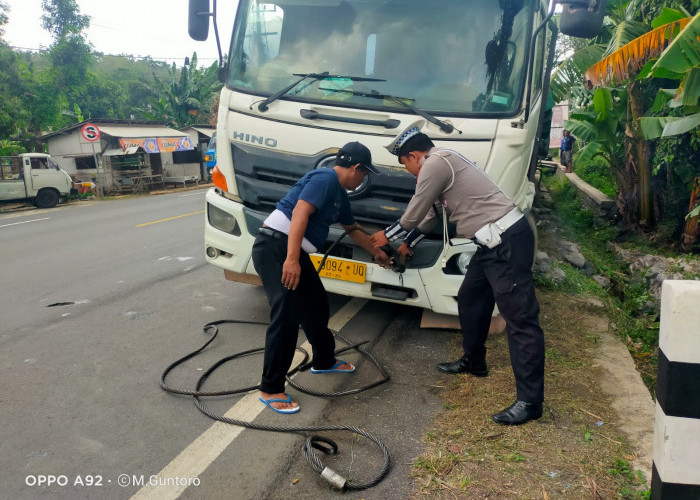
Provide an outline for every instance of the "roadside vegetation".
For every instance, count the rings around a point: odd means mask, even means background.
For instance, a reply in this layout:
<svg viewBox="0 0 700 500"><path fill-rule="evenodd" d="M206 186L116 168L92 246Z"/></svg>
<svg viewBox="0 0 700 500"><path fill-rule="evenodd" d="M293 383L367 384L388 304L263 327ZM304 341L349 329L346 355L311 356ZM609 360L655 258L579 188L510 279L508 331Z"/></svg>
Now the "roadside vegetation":
<svg viewBox="0 0 700 500"><path fill-rule="evenodd" d="M605 289L574 267L564 263L560 266L566 274L566 281L555 282L538 279L539 288L557 292L572 291L600 299L604 305L604 314L609 319L612 331L627 345L648 388L653 396L654 392L658 354L658 339L659 317L658 304L652 303L644 271L630 272L630 264L616 249L625 249L638 253L651 253L679 259L697 259L696 257L680 254L670 242L665 245L649 241L645 236L632 233L621 233L617 227L610 222L597 219L592 210L583 207L577 195L576 189L561 175L544 181L554 200L554 213L562 222L557 232L559 236L577 242L585 258L593 264L596 273L610 279L610 287ZM695 279L699 276L686 274L685 279Z"/></svg>
<svg viewBox="0 0 700 500"><path fill-rule="evenodd" d="M556 55L558 62L551 79L551 94L555 102L569 101L570 119L563 124L577 139L577 152L574 157L574 171L585 180L616 200L620 220L626 230L644 234L653 242L674 242L682 252L698 252L700 230L700 164L697 160L700 148L700 52L700 2L696 0L610 0L607 5L606 18L602 32L595 39L585 40L561 37Z"/></svg>
<svg viewBox="0 0 700 500"><path fill-rule="evenodd" d="M3 39L5 25L13 19L13 13L6 3L0 0L0 134L0 156L31 151L38 145L31 141L38 136L89 119L155 120L176 127L207 123L216 118L211 108L221 87L217 77L218 63L200 67L196 54L183 54L181 62L170 64L148 58L136 58L127 54L111 55L96 52L86 37L91 18L81 13L75 0L42 0L42 26L26 27L31 30L46 29L54 40L47 49L36 51L12 47Z"/></svg>

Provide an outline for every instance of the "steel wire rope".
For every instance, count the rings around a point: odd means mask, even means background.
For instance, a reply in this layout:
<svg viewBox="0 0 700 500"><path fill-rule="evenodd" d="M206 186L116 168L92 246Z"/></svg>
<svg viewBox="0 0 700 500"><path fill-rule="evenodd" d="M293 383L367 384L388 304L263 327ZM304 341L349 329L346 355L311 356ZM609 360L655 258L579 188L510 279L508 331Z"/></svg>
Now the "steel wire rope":
<svg viewBox="0 0 700 500"><path fill-rule="evenodd" d="M378 475L372 480L365 482L357 482L347 480L325 466L313 449L317 449L325 454L336 454L338 449L337 444L331 439L314 435L308 437L302 449L303 456L313 469L337 488L343 490L363 490L376 485L388 474L391 464L390 454L385 445L374 435L357 427L344 425L312 426L276 426L260 424L230 418L215 412L207 407L200 398L204 397L223 396L244 393L259 389L259 385L220 391L202 391L202 386L212 373L227 362L249 355L264 351L264 347L246 350L222 358L205 370L198 380L194 390L188 390L171 387L166 382L167 375L178 366L202 353L217 338L219 331L218 325L227 323L257 325L268 325L263 322L240 320L219 320L206 324L203 328L204 333L211 333L211 337L199 348L171 363L163 372L160 379L160 387L167 392L180 395L192 396L198 410L212 419L226 423L256 430L275 432L294 433L345 431L360 435L375 443L382 451L384 458L384 464ZM301 392L320 397L336 397L359 393L387 382L391 377L377 360L362 347L367 341L353 344L338 332L332 333L348 345L336 350L335 355L354 349L370 359L382 375L381 379L359 388L338 392L319 392L304 387L290 378L296 373L308 369L311 365L308 352L300 347L296 347L304 356L301 362L291 369L286 376L288 383ZM329 448L319 443L329 444Z"/></svg>
<svg viewBox="0 0 700 500"><path fill-rule="evenodd" d="M374 479L366 482L349 481L324 465L314 449L318 450L327 455L337 454L338 446L332 439L314 435L308 437L302 449L302 454L313 469L335 487L341 490L363 490L374 486L384 479L391 467L391 458L387 447L374 435L357 427L344 425L310 426L272 426L234 419L214 412L204 405L200 398L207 397L231 395L258 390L260 385L221 391L201 391L203 384L213 372L224 364L238 358L264 351L264 347L246 350L224 357L205 370L198 380L194 391L170 387L166 382L167 375L178 366L200 354L215 340L219 332L218 324L231 324L268 325L264 322L226 319L214 321L206 324L203 328L204 333L212 332L212 336L199 348L171 363L163 372L160 379L160 388L167 392L180 395L192 396L199 411L215 420L250 429L273 432L294 433L345 431L360 435L375 443L383 451L384 463L380 472ZM295 348L304 355L303 360L286 374L286 380L293 387L302 392L319 397L336 397L354 394L373 388L390 380L390 375L370 353L361 347L369 341L353 344L339 332L331 330L333 334L348 345L336 350L334 355L354 349L370 359L382 375L381 379L364 386L339 392L321 392L306 388L295 382L291 377L298 372L308 369L311 365L308 352L299 346ZM360 230L369 235L367 231L361 228L353 228L344 232L326 251L321 261L317 273L321 271L331 250L351 231Z"/></svg>

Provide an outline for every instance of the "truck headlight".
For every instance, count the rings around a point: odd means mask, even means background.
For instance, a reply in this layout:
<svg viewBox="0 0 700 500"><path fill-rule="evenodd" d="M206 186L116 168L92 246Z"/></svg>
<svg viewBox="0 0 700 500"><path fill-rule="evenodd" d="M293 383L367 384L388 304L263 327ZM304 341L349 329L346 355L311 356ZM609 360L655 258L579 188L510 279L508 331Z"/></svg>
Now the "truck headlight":
<svg viewBox="0 0 700 500"><path fill-rule="evenodd" d="M240 236L241 232L237 225L235 217L232 215L211 204L207 204L208 221L210 225L219 230L233 235Z"/></svg>

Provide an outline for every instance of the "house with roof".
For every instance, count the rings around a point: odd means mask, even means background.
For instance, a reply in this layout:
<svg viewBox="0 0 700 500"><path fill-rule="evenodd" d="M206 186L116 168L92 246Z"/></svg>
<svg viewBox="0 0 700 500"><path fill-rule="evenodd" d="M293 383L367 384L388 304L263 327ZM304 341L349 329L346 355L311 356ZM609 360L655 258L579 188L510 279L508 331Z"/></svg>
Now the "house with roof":
<svg viewBox="0 0 700 500"><path fill-rule="evenodd" d="M102 119L81 122L41 136L37 140L47 145L48 152L59 165L79 182L93 180L107 193L145 190L169 182L176 183L197 182L202 178L203 156L208 138L214 130L212 126L201 126L202 131L191 127L185 131L180 131L156 122L128 120ZM100 135L98 140L90 141L80 132L87 122L99 128Z"/></svg>

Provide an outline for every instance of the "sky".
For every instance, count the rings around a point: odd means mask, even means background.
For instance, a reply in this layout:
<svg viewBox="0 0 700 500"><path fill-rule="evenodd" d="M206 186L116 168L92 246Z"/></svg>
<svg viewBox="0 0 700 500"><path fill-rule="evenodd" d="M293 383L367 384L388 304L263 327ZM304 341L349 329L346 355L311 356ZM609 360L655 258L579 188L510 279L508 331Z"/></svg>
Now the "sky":
<svg viewBox="0 0 700 500"><path fill-rule="evenodd" d="M192 40L187 33L188 0L76 0L81 13L91 17L87 38L95 50L107 54L128 54L181 64L185 57L190 57L195 50L199 60L204 66L212 63L219 58L212 24L207 41L199 42ZM5 27L4 42L21 50L48 48L53 41L41 24L42 15L41 0L3 0L9 7L9 20ZM230 41L237 0L217 0L218 26L222 44L222 52L226 53Z"/></svg>

